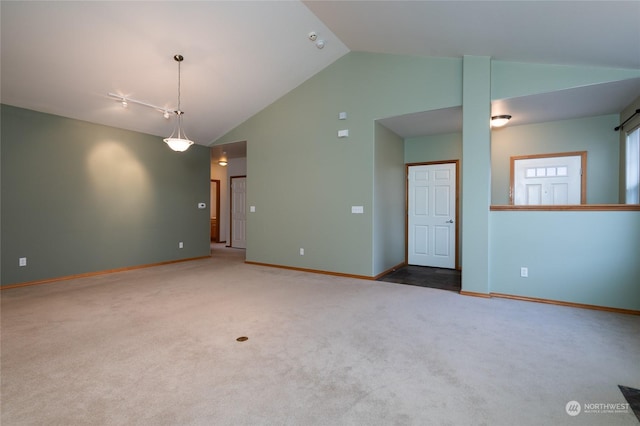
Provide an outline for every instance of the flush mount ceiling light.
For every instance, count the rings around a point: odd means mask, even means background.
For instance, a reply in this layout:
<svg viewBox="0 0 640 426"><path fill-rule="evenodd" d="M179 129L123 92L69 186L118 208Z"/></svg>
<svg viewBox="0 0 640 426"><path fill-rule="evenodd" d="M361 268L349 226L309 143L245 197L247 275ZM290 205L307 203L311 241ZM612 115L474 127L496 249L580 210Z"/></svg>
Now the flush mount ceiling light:
<svg viewBox="0 0 640 426"><path fill-rule="evenodd" d="M494 127L501 127L507 124L508 122L512 117L511 115L497 115L491 117L491 126Z"/></svg>
<svg viewBox="0 0 640 426"><path fill-rule="evenodd" d="M182 127L182 117L184 113L181 109L180 105L180 89L181 77L180 73L181 69L180 67L181 63L184 59L181 54L174 55L174 59L178 64L178 97L177 110L173 112L177 115L176 126L170 137L164 139L164 142L168 144L171 149L178 152L186 151L194 142L188 139Z"/></svg>
<svg viewBox="0 0 640 426"><path fill-rule="evenodd" d="M223 152L223 154L218 162L219 165L224 167L225 166L229 165L228 164L226 153L227 152Z"/></svg>

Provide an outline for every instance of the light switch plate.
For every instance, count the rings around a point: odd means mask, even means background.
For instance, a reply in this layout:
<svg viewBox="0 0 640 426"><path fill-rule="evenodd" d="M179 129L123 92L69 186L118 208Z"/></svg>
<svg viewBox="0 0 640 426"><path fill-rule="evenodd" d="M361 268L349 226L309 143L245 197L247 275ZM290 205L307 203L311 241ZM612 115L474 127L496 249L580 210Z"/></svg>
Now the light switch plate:
<svg viewBox="0 0 640 426"><path fill-rule="evenodd" d="M345 130L338 130L338 137L340 138L344 138L349 136L349 130L347 129L343 129Z"/></svg>
<svg viewBox="0 0 640 426"><path fill-rule="evenodd" d="M345 120L347 117L347 113L345 112L339 112L339 119L341 120Z"/></svg>
<svg viewBox="0 0 640 426"><path fill-rule="evenodd" d="M254 206L250 206L250 212L254 212L256 211L256 207Z"/></svg>
<svg viewBox="0 0 640 426"><path fill-rule="evenodd" d="M351 208L351 212L354 214L363 214L364 212L363 206L352 206Z"/></svg>

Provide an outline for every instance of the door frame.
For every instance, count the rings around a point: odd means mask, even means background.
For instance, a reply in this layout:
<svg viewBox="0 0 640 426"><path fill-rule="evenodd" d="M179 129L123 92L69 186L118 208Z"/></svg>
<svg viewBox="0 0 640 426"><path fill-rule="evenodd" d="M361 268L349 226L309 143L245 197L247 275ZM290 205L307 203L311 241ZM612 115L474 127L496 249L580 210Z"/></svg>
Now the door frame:
<svg viewBox="0 0 640 426"><path fill-rule="evenodd" d="M232 218L233 212L233 190L232 188L234 179L242 178L246 179L247 175L239 175L235 176L230 176L229 181L229 239L227 247L232 247L233 239L233 216ZM246 191L245 196L246 198Z"/></svg>
<svg viewBox="0 0 640 426"><path fill-rule="evenodd" d="M218 179L210 179L210 193L211 191L211 184L216 183L216 191L215 195L216 205L215 213L217 224L216 229L216 233L214 242L220 242L220 226L221 228L220 221L221 223L220 216L220 187L221 181Z"/></svg>
<svg viewBox="0 0 640 426"><path fill-rule="evenodd" d="M461 270L459 261L460 237L459 217L460 199L459 195L460 191L460 160L441 160L443 161L438 161L411 163L405 163L405 264L408 264L409 240L409 168L415 166L426 166L442 164L455 164L455 170L456 181L455 190L455 216L454 220L455 228L455 252L454 254L455 258L454 262L456 270Z"/></svg>

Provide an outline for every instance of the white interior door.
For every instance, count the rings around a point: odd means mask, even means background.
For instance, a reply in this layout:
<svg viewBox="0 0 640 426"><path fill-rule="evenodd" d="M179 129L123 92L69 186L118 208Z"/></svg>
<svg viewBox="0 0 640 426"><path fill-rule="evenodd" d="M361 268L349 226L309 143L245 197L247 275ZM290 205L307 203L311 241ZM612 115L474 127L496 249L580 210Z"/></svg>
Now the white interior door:
<svg viewBox="0 0 640 426"><path fill-rule="evenodd" d="M558 205L581 204L581 185L582 175L581 164L582 160L579 156L563 156L521 159L514 160L514 205Z"/></svg>
<svg viewBox="0 0 640 426"><path fill-rule="evenodd" d="M231 247L240 248L246 248L246 177L231 177Z"/></svg>
<svg viewBox="0 0 640 426"><path fill-rule="evenodd" d="M408 188L408 264L415 265L448 268L455 268L455 254L456 248L455 229L456 169L456 163L413 166L409 166Z"/></svg>

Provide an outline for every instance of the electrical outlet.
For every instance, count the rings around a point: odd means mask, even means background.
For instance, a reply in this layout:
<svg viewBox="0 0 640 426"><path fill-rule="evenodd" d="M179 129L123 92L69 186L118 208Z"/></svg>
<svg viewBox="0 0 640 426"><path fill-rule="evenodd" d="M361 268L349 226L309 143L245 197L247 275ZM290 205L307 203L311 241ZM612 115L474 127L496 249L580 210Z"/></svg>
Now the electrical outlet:
<svg viewBox="0 0 640 426"><path fill-rule="evenodd" d="M528 276L528 268L526 267L521 267L520 270L520 276L524 278L527 278Z"/></svg>
<svg viewBox="0 0 640 426"><path fill-rule="evenodd" d="M19 266L22 267L23 267L27 265L27 259L26 257L23 257L19 258Z"/></svg>
<svg viewBox="0 0 640 426"><path fill-rule="evenodd" d="M178 244L178 248L182 249L184 245L183 246L183 242L179 242Z"/></svg>
<svg viewBox="0 0 640 426"><path fill-rule="evenodd" d="M304 248L300 248L299 251L299 253L302 257L304 254Z"/></svg>

